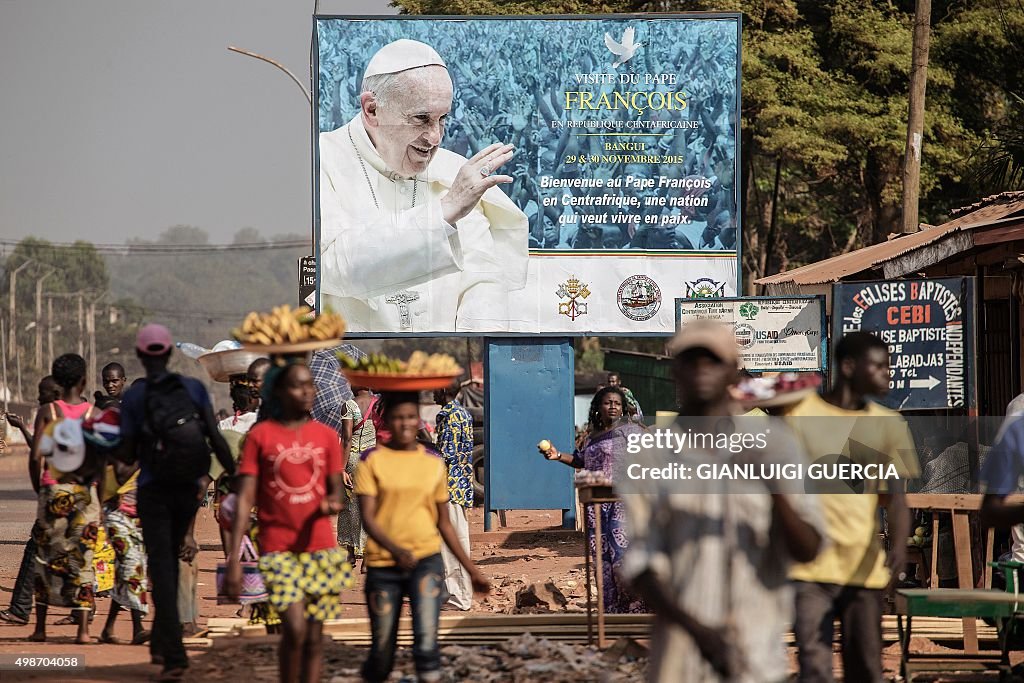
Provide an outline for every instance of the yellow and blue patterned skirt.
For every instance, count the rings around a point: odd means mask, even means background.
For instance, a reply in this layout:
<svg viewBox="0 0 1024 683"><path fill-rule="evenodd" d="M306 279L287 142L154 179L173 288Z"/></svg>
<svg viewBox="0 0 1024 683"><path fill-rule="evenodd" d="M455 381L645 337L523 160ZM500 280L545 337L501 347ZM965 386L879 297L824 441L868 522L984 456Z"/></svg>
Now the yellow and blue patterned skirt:
<svg viewBox="0 0 1024 683"><path fill-rule="evenodd" d="M279 614L284 614L291 605L297 602L304 602L306 618L321 621L338 618L341 612L340 594L343 589L351 588L354 584L354 575L345 551L337 547L317 551L297 553L289 552L272 552L261 555L259 562L259 568L268 591L270 604Z"/></svg>

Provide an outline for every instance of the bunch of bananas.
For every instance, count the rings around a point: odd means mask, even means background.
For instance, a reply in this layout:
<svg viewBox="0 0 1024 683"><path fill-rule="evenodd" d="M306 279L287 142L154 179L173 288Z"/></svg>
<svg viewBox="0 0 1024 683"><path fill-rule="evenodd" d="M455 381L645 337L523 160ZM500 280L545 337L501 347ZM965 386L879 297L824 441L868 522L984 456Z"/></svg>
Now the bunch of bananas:
<svg viewBox="0 0 1024 683"><path fill-rule="evenodd" d="M421 351L415 351L407 362L378 353L371 354L358 361L343 353L338 354L339 361L349 370L371 374L414 376L440 376L461 374L462 370L451 356L444 354L435 354L429 355Z"/></svg>
<svg viewBox="0 0 1024 683"><path fill-rule="evenodd" d="M414 351L407 363L406 373L412 375L425 375L438 376L459 374L463 371L451 355L435 353L430 355L421 351Z"/></svg>
<svg viewBox="0 0 1024 683"><path fill-rule="evenodd" d="M344 320L338 315L328 311L314 317L312 310L307 305L293 309L287 305L276 306L271 313L250 312L240 327L231 331L234 338L243 343L265 345L306 342L313 340L321 341L341 338L346 330Z"/></svg>

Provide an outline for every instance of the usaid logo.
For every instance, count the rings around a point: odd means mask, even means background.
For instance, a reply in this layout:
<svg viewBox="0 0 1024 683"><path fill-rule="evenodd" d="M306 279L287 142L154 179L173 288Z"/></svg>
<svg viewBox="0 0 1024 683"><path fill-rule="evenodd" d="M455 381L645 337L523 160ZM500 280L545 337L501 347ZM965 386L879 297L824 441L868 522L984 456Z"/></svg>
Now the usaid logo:
<svg viewBox="0 0 1024 683"><path fill-rule="evenodd" d="M755 329L749 324L742 323L735 326L734 332L737 345L743 349L748 349L755 343Z"/></svg>

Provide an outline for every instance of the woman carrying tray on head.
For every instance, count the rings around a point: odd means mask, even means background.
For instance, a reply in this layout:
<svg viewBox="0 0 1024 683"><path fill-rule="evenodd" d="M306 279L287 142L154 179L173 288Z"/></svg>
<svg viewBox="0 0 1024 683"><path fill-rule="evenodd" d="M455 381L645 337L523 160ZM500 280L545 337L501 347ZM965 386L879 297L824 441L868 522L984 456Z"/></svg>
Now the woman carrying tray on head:
<svg viewBox="0 0 1024 683"><path fill-rule="evenodd" d="M251 522L247 511L258 503L260 554L259 567L273 607L283 621L283 636L278 653L281 681L319 681L322 667L322 621L340 616L340 591L352 585L351 565L336 543L330 519L342 509L342 456L337 432L309 417L316 391L309 368L301 358L283 358L265 374L263 390L267 419L258 423L247 433L238 474L238 503L233 528L224 592L232 598L240 594L242 578L240 542Z"/></svg>
<svg viewBox="0 0 1024 683"><path fill-rule="evenodd" d="M545 458L565 464L577 469L600 472L611 480L617 461L626 458L627 437L646 428L624 418L624 408L628 401L620 387L608 386L601 389L592 400L586 434L581 446L571 454L559 452L556 448L542 442L547 449L539 448ZM605 613L644 613L648 611L643 601L631 594L625 583L618 579L618 569L622 562L628 545L625 529L625 512L620 502L599 504L601 517L604 600ZM595 519L595 506L588 506L586 516L588 551L596 562Z"/></svg>

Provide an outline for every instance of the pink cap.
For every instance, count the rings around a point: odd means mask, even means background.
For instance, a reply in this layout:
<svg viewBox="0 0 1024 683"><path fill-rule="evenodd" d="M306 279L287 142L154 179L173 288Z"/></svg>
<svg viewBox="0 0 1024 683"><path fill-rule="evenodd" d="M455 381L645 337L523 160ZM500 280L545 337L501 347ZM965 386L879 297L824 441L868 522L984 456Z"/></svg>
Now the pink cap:
<svg viewBox="0 0 1024 683"><path fill-rule="evenodd" d="M158 324L148 324L140 329L137 338L136 347L139 352L148 355L157 356L162 355L169 351L173 345L173 340L170 332L165 326Z"/></svg>

